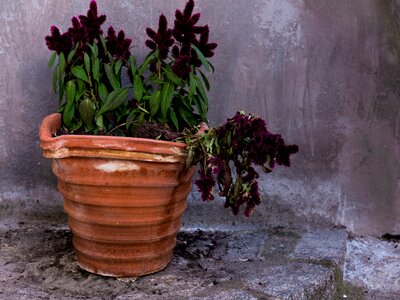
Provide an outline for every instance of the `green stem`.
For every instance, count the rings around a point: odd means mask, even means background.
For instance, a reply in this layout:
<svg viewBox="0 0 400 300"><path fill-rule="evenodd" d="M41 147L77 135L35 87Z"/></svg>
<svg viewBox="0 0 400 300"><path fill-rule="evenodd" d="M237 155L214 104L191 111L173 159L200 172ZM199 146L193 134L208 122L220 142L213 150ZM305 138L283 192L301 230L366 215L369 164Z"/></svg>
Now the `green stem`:
<svg viewBox="0 0 400 300"><path fill-rule="evenodd" d="M126 125L126 123L123 123L115 127L105 134L108 135L112 133L112 132L121 127Z"/></svg>
<svg viewBox="0 0 400 300"><path fill-rule="evenodd" d="M138 106L138 109L148 114L150 114L150 112L143 108L144 107Z"/></svg>
<svg viewBox="0 0 400 300"><path fill-rule="evenodd" d="M90 75L88 73L88 78L90 89L91 95L94 102L98 101L97 100L94 93L92 82Z"/></svg>
<svg viewBox="0 0 400 300"><path fill-rule="evenodd" d="M157 61L158 69L158 78L161 82L161 61L159 55L158 57L158 63Z"/></svg>

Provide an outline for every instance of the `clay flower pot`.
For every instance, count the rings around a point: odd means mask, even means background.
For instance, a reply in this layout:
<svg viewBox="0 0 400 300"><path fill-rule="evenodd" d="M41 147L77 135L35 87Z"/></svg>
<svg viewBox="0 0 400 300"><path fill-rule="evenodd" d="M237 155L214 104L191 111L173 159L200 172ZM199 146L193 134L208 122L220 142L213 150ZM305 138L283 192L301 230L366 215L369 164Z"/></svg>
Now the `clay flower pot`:
<svg viewBox="0 0 400 300"><path fill-rule="evenodd" d="M191 189L191 181L195 168L185 169L185 144L146 139L105 136L68 135L53 137L53 133L60 127L61 114L52 114L44 119L40 128L40 144L44 156L53 159L52 170L58 178L58 187L64 198L64 208L68 216L68 222L73 234L73 242L77 255L78 263L83 269L98 274L117 277L138 276L153 273L166 267L171 260L176 242L176 235L179 230L181 217L187 205L186 198Z"/></svg>

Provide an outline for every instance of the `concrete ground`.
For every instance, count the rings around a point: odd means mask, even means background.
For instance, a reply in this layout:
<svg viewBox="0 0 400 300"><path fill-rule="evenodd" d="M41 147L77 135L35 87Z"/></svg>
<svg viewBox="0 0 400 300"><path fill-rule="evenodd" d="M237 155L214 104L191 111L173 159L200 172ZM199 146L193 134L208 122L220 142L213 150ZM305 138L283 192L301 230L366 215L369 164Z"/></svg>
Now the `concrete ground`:
<svg viewBox="0 0 400 300"><path fill-rule="evenodd" d="M361 289L364 293L365 299L400 299L400 240L387 241L370 237L363 238L355 238L348 241L347 246L346 259L344 267L344 280Z"/></svg>
<svg viewBox="0 0 400 300"><path fill-rule="evenodd" d="M392 242L369 238L348 239L346 231L340 228L332 228L308 230L279 227L268 229L237 230L233 231L195 230L186 226L179 234L173 260L167 269L155 274L139 278L116 279L97 276L82 270L77 266L71 240L72 236L66 225L65 215L59 214L47 219L39 219L30 216L15 218L2 216L0 223L0 299L190 299L374 299L400 299L400 251L399 242Z"/></svg>

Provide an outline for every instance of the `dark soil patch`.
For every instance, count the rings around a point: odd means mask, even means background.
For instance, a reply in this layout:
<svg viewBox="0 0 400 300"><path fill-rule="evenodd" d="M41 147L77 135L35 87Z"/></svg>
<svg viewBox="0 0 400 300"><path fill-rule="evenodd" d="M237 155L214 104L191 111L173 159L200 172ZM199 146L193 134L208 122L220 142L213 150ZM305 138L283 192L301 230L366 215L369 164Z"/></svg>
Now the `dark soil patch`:
<svg viewBox="0 0 400 300"><path fill-rule="evenodd" d="M125 126L116 127L108 132L101 130L97 131L92 135L101 136L122 136L153 139L168 141L173 141L180 137L181 133L172 130L167 124L163 124L152 122L145 122L138 128L134 132L130 132L125 129ZM65 128L61 127L55 132L54 137L71 134L78 135L88 135L85 131L81 129L76 131L72 133Z"/></svg>

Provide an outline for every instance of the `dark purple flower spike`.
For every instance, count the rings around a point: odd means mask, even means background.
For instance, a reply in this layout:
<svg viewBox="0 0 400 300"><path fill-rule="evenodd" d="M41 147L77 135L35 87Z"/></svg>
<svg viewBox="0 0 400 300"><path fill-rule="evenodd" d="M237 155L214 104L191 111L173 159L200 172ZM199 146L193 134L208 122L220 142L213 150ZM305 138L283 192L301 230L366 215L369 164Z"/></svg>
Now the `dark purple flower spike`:
<svg viewBox="0 0 400 300"><path fill-rule="evenodd" d="M208 25L202 26L196 26L200 18L200 13L193 14L194 4L194 0L189 0L186 5L184 11L176 10L173 34L174 38L179 42L181 47L174 46L173 51L174 57L179 57L190 56L190 65L194 65L196 67L201 67L202 63L198 57L197 53L192 47L193 44L200 50L205 57L212 57L214 54L213 50L217 47L217 43L208 43L209 35L209 29Z"/></svg>
<svg viewBox="0 0 400 300"><path fill-rule="evenodd" d="M72 49L72 40L70 35L68 32L61 34L59 30L56 26L51 26L51 35L45 37L46 44L49 50L56 51L57 54L63 53L65 54L70 50Z"/></svg>
<svg viewBox="0 0 400 300"><path fill-rule="evenodd" d="M186 79L191 71L192 69L190 63L190 57L186 55L187 56L178 56L175 61L175 63L171 66L172 70L178 77Z"/></svg>
<svg viewBox="0 0 400 300"><path fill-rule="evenodd" d="M81 15L79 17L81 23L86 29L88 33L89 38L89 42L91 43L100 36L103 32L101 29L101 25L105 22L106 18L106 16L104 15L98 16L97 5L96 1L92 0L90 3L90 7L87 13L87 16Z"/></svg>
<svg viewBox="0 0 400 300"><path fill-rule="evenodd" d="M66 54L79 43L79 47L77 50L77 55L81 56L87 47L87 43L93 43L103 32L101 29L101 25L105 22L106 16L104 15L98 16L96 1L92 0L90 3L90 7L86 16L81 15L78 20L77 16L71 19L72 25L67 32L61 34L59 30L56 26L51 26L51 35L45 38L48 49L54 51L58 54L62 53Z"/></svg>
<svg viewBox="0 0 400 300"><path fill-rule="evenodd" d="M186 4L184 11L176 10L175 17L174 27L173 31L173 35L177 42L181 43L183 50L180 55L185 55L190 53L184 53L185 51L189 52L190 47L196 37L195 28L196 28L195 24L199 21L200 15L199 13L192 16L194 5L194 0L189 0Z"/></svg>
<svg viewBox="0 0 400 300"><path fill-rule="evenodd" d="M120 30L120 31L117 36L114 29L111 25L108 30L108 34L106 38L107 48L111 55L117 59L121 58L125 61L129 59L130 53L129 49L132 42L132 40L128 38L125 38L125 34L123 30Z"/></svg>
<svg viewBox="0 0 400 300"><path fill-rule="evenodd" d="M168 29L168 25L166 17L162 13L159 18L159 24L157 33L153 29L149 28L146 29L146 32L150 39L146 41L146 46L151 49L154 50L158 49L159 53L159 60L165 60L168 56L170 47L174 44L174 40L172 37L172 30Z"/></svg>
<svg viewBox="0 0 400 300"><path fill-rule="evenodd" d="M87 50L87 43L89 42L89 38L88 33L86 29L81 23L76 16L71 19L72 25L73 26L68 29L68 32L71 37L73 44L73 46L77 45L79 42L79 46L76 53L78 56L82 57L85 50Z"/></svg>
<svg viewBox="0 0 400 300"><path fill-rule="evenodd" d="M194 41L194 45L201 51L204 56L208 58L214 56L214 54L213 50L217 48L217 44L215 43L208 43L209 35L209 29L208 25L205 25L200 35L200 39Z"/></svg>

